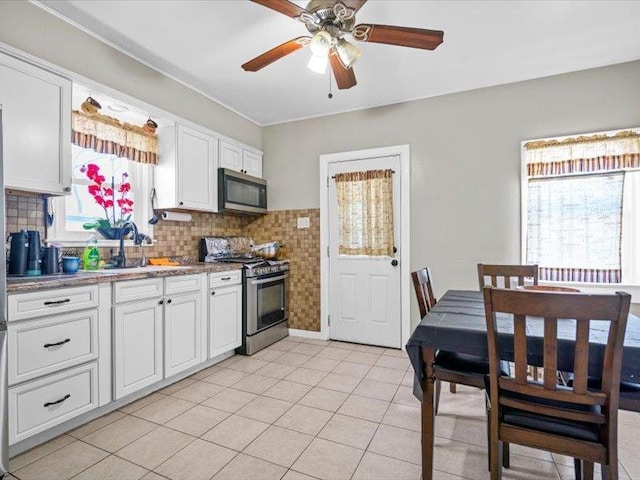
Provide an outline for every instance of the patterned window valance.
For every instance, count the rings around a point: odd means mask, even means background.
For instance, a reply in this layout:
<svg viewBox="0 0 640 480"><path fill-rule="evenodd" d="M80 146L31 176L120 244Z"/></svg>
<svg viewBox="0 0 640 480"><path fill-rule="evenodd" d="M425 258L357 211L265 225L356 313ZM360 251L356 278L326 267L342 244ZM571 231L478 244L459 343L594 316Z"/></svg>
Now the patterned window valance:
<svg viewBox="0 0 640 480"><path fill-rule="evenodd" d="M99 114L92 116L88 116L81 112L75 110L72 115L72 143L83 148L91 149L100 153L113 154L139 163L157 165L158 159L157 136L153 134L148 134L140 127L126 123L121 123L115 118Z"/></svg>
<svg viewBox="0 0 640 480"><path fill-rule="evenodd" d="M527 177L543 177L569 175L583 173L589 173L640 168L640 132L627 130L611 135L601 134L556 140L537 141L527 142L524 146L526 153Z"/></svg>

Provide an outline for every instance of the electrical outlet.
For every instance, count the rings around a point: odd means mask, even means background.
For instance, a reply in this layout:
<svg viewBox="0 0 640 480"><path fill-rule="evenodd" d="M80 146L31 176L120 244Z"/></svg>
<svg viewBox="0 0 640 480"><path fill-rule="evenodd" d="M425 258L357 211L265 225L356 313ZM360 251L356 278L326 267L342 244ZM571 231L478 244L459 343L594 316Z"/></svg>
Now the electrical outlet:
<svg viewBox="0 0 640 480"><path fill-rule="evenodd" d="M297 228L299 229L303 229L310 228L310 218L308 217L298 217L297 220Z"/></svg>

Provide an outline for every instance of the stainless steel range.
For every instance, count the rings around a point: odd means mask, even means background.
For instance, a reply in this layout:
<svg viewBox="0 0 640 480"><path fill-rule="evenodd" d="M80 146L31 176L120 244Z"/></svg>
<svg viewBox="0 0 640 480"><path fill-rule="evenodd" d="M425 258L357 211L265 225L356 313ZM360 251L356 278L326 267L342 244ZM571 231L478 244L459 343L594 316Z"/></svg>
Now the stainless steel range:
<svg viewBox="0 0 640 480"><path fill-rule="evenodd" d="M237 349L237 353L251 355L283 338L288 336L289 290L289 260L264 260L253 255L250 249L251 240L246 237L208 237L200 240L200 260L206 262L230 262L243 264L243 346Z"/></svg>

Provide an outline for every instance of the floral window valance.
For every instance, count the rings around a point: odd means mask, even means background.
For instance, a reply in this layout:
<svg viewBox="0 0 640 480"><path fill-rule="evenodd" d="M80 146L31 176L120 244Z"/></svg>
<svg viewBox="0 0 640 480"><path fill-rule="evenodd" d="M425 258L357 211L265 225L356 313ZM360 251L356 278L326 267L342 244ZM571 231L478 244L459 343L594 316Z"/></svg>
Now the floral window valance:
<svg viewBox="0 0 640 480"><path fill-rule="evenodd" d="M146 133L141 127L125 123L121 123L115 118L99 114L92 116L88 116L78 111L74 111L72 115L72 143L83 148L90 149L100 153L113 154L139 163L155 165L158 163L157 135Z"/></svg>
<svg viewBox="0 0 640 480"><path fill-rule="evenodd" d="M394 245L393 216L393 187L392 170L373 170L371 171L340 173L335 175L338 211L338 254L345 255L392 256Z"/></svg>

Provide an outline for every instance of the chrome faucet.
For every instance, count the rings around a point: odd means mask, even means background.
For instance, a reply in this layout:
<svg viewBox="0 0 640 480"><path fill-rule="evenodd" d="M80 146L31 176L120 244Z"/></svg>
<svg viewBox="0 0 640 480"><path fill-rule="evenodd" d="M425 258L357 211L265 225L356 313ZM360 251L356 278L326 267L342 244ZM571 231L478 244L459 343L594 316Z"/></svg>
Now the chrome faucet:
<svg viewBox="0 0 640 480"><path fill-rule="evenodd" d="M122 224L122 230L119 239L119 251L117 255L113 257L114 262L115 261L118 268L126 268L126 259L124 247L124 242L125 232L127 232L127 227L131 227L133 234L134 245L140 245L141 242L137 227L135 223L131 221L127 221Z"/></svg>

